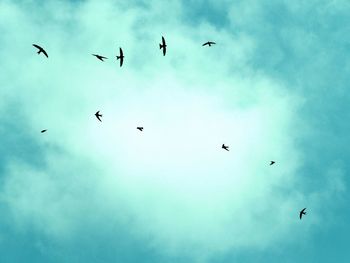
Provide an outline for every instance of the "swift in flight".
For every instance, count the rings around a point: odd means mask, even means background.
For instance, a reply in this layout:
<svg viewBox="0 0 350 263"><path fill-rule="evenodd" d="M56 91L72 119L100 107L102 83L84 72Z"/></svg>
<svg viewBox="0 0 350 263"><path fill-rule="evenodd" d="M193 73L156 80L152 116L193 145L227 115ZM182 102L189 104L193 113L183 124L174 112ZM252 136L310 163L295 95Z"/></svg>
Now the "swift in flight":
<svg viewBox="0 0 350 263"><path fill-rule="evenodd" d="M117 58L118 61L120 58L120 68L123 64L124 57L123 52L121 48L119 48L119 52L120 52L119 56L116 56Z"/></svg>
<svg viewBox="0 0 350 263"><path fill-rule="evenodd" d="M209 41L205 43L201 46L206 46L207 44L210 48L211 45L217 44L215 42Z"/></svg>
<svg viewBox="0 0 350 263"><path fill-rule="evenodd" d="M38 49L37 55L38 54L43 53L48 59L48 54L47 53L41 46L34 44L33 45L34 47Z"/></svg>
<svg viewBox="0 0 350 263"><path fill-rule="evenodd" d="M166 48L167 46L164 38L162 35L162 44L159 44L161 50L162 48L163 50L163 56L165 56L166 52Z"/></svg>
<svg viewBox="0 0 350 263"><path fill-rule="evenodd" d="M41 129L41 133L43 133L47 131L46 129L42 130Z"/></svg>
<svg viewBox="0 0 350 263"><path fill-rule="evenodd" d="M227 151L229 151L229 146L224 146L226 145L222 144L222 148L226 150Z"/></svg>
<svg viewBox="0 0 350 263"><path fill-rule="evenodd" d="M305 208L301 210L299 216L301 221L303 215L306 215L306 211L305 213L306 208Z"/></svg>
<svg viewBox="0 0 350 263"><path fill-rule="evenodd" d="M102 117L102 114L100 114L100 111L97 111L95 114L96 118L101 122L103 121L99 118Z"/></svg>
<svg viewBox="0 0 350 263"><path fill-rule="evenodd" d="M270 166L274 164L275 162L276 161L271 161L270 164Z"/></svg>
<svg viewBox="0 0 350 263"><path fill-rule="evenodd" d="M143 131L143 127L137 127L138 130Z"/></svg>
<svg viewBox="0 0 350 263"><path fill-rule="evenodd" d="M104 61L104 59L109 59L105 57L100 55L95 54L91 54L94 56L99 59L99 60Z"/></svg>

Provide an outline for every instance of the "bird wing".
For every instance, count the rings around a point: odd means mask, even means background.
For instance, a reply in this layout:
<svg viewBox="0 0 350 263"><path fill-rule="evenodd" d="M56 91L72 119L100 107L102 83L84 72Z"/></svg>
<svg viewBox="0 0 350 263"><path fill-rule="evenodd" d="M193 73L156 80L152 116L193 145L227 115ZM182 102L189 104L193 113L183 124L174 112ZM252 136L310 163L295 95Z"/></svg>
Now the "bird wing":
<svg viewBox="0 0 350 263"><path fill-rule="evenodd" d="M48 59L48 55L47 52L43 49L41 49L41 50Z"/></svg>
<svg viewBox="0 0 350 263"><path fill-rule="evenodd" d="M120 56L122 57L123 56L123 52L121 48L120 49Z"/></svg>
<svg viewBox="0 0 350 263"><path fill-rule="evenodd" d="M163 36L162 37L162 44L165 45L165 40Z"/></svg>
<svg viewBox="0 0 350 263"><path fill-rule="evenodd" d="M102 122L100 118L100 116L103 116L96 113L95 115L97 119L101 122Z"/></svg>
<svg viewBox="0 0 350 263"><path fill-rule="evenodd" d="M163 46L163 56L165 56L166 52L166 46Z"/></svg>
<svg viewBox="0 0 350 263"><path fill-rule="evenodd" d="M33 44L33 46L41 50L43 48L35 44Z"/></svg>
<svg viewBox="0 0 350 263"><path fill-rule="evenodd" d="M203 46L210 44L207 42L203 44L201 45Z"/></svg>
<svg viewBox="0 0 350 263"><path fill-rule="evenodd" d="M214 42L210 42L210 44L217 44Z"/></svg>

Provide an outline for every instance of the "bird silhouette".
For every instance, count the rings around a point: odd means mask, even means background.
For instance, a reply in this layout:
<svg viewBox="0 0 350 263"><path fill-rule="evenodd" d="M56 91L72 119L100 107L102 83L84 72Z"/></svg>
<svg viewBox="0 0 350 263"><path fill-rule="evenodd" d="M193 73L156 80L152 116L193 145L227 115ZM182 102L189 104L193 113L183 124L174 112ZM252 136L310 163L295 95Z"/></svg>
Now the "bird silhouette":
<svg viewBox="0 0 350 263"><path fill-rule="evenodd" d="M226 145L222 144L222 148L226 150L227 151L229 151L229 146L224 146Z"/></svg>
<svg viewBox="0 0 350 263"><path fill-rule="evenodd" d="M34 44L33 45L34 47L38 49L37 55L38 54L43 53L48 59L48 54L47 53L41 46Z"/></svg>
<svg viewBox="0 0 350 263"><path fill-rule="evenodd" d="M271 161L270 164L270 166L274 164L275 162L276 161Z"/></svg>
<svg viewBox="0 0 350 263"><path fill-rule="evenodd" d="M206 46L207 44L210 48L211 45L217 44L215 42L209 41L205 43L201 46Z"/></svg>
<svg viewBox="0 0 350 263"><path fill-rule="evenodd" d="M163 56L165 56L166 52L166 48L167 46L164 38L162 35L162 44L159 44L161 50L162 48L163 50Z"/></svg>
<svg viewBox="0 0 350 263"><path fill-rule="evenodd" d="M138 130L143 131L143 127L137 127Z"/></svg>
<svg viewBox="0 0 350 263"><path fill-rule="evenodd" d="M91 54L94 56L99 59L99 60L104 61L104 59L108 59L109 58L99 55L95 54Z"/></svg>
<svg viewBox="0 0 350 263"><path fill-rule="evenodd" d="M120 60L120 68L123 64L124 57L123 52L121 48L119 48L119 54L120 52L119 56L116 56L118 61L119 58Z"/></svg>
<svg viewBox="0 0 350 263"><path fill-rule="evenodd" d="M41 129L41 133L43 133L47 131L46 129L42 130Z"/></svg>
<svg viewBox="0 0 350 263"><path fill-rule="evenodd" d="M306 208L305 208L301 210L299 216L301 221L303 215L306 215L306 211L305 213Z"/></svg>
<svg viewBox="0 0 350 263"><path fill-rule="evenodd" d="M97 111L95 114L96 118L101 122L103 121L99 118L102 117L102 114L100 114L100 111Z"/></svg>

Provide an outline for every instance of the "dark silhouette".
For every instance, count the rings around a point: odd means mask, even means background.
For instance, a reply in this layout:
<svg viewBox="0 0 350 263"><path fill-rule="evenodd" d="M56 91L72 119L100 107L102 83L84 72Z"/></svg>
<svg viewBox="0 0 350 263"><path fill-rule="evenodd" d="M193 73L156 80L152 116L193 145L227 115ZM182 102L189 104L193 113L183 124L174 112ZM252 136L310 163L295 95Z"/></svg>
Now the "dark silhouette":
<svg viewBox="0 0 350 263"><path fill-rule="evenodd" d="M165 56L166 52L166 48L167 46L164 38L162 35L162 44L159 44L161 50L162 48L163 50L163 56Z"/></svg>
<svg viewBox="0 0 350 263"><path fill-rule="evenodd" d="M95 54L91 54L94 56L99 59L99 60L104 61L104 59L109 59L105 57L100 55Z"/></svg>
<svg viewBox="0 0 350 263"><path fill-rule="evenodd" d="M217 44L215 42L209 41L205 43L201 46L206 46L207 44L210 48L211 45Z"/></svg>
<svg viewBox="0 0 350 263"><path fill-rule="evenodd" d="M38 49L37 55L38 54L43 53L48 59L48 55L46 51L41 47L38 45L34 44L32 45Z"/></svg>
<svg viewBox="0 0 350 263"><path fill-rule="evenodd" d="M119 49L120 53L119 56L116 56L118 61L119 58L120 60L120 68L123 64L124 57L123 52L121 48Z"/></svg>
<svg viewBox="0 0 350 263"><path fill-rule="evenodd" d="M229 146L224 146L226 145L222 144L222 148L228 151L229 151Z"/></svg>
<svg viewBox="0 0 350 263"><path fill-rule="evenodd" d="M43 133L47 131L46 129L42 130L41 129L41 133Z"/></svg>
<svg viewBox="0 0 350 263"><path fill-rule="evenodd" d="M306 215L306 212L303 212L307 209L305 208L300 211L300 215L298 216L300 216L300 220L301 220L303 215Z"/></svg>
<svg viewBox="0 0 350 263"><path fill-rule="evenodd" d="M137 127L138 130L143 131L143 127Z"/></svg>
<svg viewBox="0 0 350 263"><path fill-rule="evenodd" d="M276 161L271 161L270 166L274 164L275 162Z"/></svg>
<svg viewBox="0 0 350 263"><path fill-rule="evenodd" d="M99 118L102 117L102 114L100 114L100 111L97 111L95 114L96 118L101 122L103 121Z"/></svg>

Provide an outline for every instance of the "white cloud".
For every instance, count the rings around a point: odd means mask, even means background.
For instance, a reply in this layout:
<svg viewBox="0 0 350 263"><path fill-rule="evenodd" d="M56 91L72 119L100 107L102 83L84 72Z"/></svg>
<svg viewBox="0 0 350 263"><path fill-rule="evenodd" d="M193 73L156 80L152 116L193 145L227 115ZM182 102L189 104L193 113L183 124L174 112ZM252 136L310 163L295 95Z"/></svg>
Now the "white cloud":
<svg viewBox="0 0 350 263"><path fill-rule="evenodd" d="M224 30L219 31L207 24L201 24L196 29L188 27L176 19L176 15L165 15L153 1L146 9L127 8L124 12L106 1L102 4L93 1L73 8L52 3L46 7L55 11L55 16L44 23L32 19L38 12L2 3L0 17L6 12L10 23L1 29L8 38L20 41L11 46L11 41L6 42L5 53L16 58L6 66L7 77L2 82L14 83L1 93L19 96L23 110L33 130L29 132L50 149L57 147L61 151L47 150L47 167L35 168L15 162L8 165L3 198L11 208L18 224L33 224L40 230L55 237L70 236L79 225L80 220L92 213L102 213L93 220L105 218L129 223L130 232L137 237L152 236L152 245L160 250L175 254L179 251L197 256L251 246L264 248L297 232L298 211L309 197L295 189L298 169L303 163L302 154L296 145L300 125L305 125L296 113L303 100L276 80L249 68L250 53L255 49L254 39L242 33L234 37ZM38 56L29 47L39 39L48 49L49 59ZM119 69L114 57L118 46L125 48L125 65ZM163 33L168 41L168 54L163 58L157 46ZM98 62L91 55L94 51L110 57L105 63ZM211 48L202 48L201 43L209 37L219 43ZM103 115L103 123L96 122L93 115L99 109ZM304 224L307 228L318 219L318 214ZM180 14L181 9L176 3L168 7ZM35 135L41 128L49 128L44 136ZM222 142L230 146L229 153L220 149ZM145 126L141 134L135 126ZM270 160L276 160L275 166L268 166ZM333 188L341 188L338 183ZM72 10L70 15L64 12Z"/></svg>

